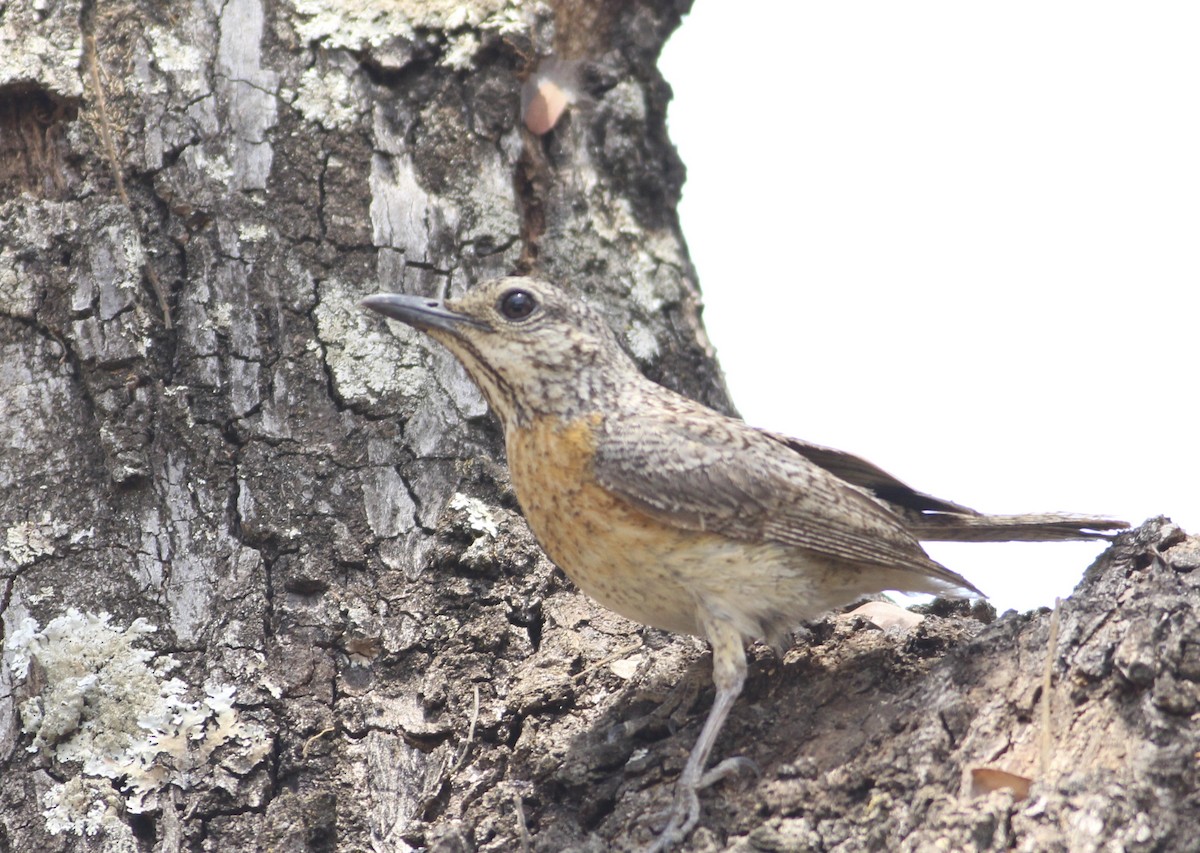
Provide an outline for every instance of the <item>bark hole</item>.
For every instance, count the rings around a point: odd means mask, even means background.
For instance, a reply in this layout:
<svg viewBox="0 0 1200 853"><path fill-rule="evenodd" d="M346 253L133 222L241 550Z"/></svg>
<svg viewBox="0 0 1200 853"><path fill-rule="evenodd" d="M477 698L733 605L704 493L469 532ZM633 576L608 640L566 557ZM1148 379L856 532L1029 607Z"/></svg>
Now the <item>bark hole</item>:
<svg viewBox="0 0 1200 853"><path fill-rule="evenodd" d="M66 160L65 127L77 117L77 108L72 104L54 97L42 89L28 86L0 87L0 199L14 197L25 191L44 198L63 199L73 179Z"/></svg>

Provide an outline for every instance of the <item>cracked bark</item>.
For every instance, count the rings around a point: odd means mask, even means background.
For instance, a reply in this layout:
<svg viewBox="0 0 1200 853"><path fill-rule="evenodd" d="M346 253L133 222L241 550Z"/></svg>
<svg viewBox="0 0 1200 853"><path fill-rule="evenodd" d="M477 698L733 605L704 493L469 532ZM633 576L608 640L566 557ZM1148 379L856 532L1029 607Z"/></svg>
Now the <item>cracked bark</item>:
<svg viewBox="0 0 1200 853"><path fill-rule="evenodd" d="M531 266L596 300L650 375L720 408L729 405L698 318L698 293L674 212L683 172L664 131L667 90L653 63L686 3L412 4L412 9L308 0L173 4L33 1L6 4L0 22L0 343L3 347L0 600L7 651L0 672L0 849L288 850L518 849L524 831L536 850L625 848L646 841L711 698L703 654L693 642L637 629L579 596L544 559L523 527L501 465L502 443L479 395L450 357L402 327L388 330L355 308L358 297L379 290L457 294L477 279ZM1050 762L1038 772L1048 614L1009 615L987 626L961 612L931 618L909 635L880 632L855 619L827 619L779 662L757 651L749 685L717 750L755 758L765 775L710 791L692 849L1102 849L1186 849L1195 844L1198 656L1196 542L1157 522L1123 539L1064 606L1052 669ZM232 685L239 717L267 731L271 750L255 760L232 740L200 772L168 767L155 809L130 812L123 778L99 777L60 749L94 718L62 731L55 750L30 754L21 709L49 676L15 674L17 636L31 618L43 628L69 611L107 612L118 629L141 617L158 626L139 646L175 660L189 700L202 702L206 683ZM547 137L533 138L518 122L519 86L539 55L584 61L586 94ZM93 799L108 785L110 816L90 835L50 831L46 793L83 776ZM965 782L972 768L994 765L1035 779L1029 801L1002 791L972 798Z"/></svg>

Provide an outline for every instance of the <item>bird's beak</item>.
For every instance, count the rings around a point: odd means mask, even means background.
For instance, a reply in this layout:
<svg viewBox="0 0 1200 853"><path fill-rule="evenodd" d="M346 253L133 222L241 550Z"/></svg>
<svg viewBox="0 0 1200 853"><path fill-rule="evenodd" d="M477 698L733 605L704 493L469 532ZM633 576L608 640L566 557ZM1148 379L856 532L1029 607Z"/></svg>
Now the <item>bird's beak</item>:
<svg viewBox="0 0 1200 853"><path fill-rule="evenodd" d="M467 315L454 312L446 307L442 300L399 294L382 293L366 297L360 302L361 306L378 312L389 318L400 321L423 331L440 330L456 334L461 332L463 326L483 326L480 322Z"/></svg>

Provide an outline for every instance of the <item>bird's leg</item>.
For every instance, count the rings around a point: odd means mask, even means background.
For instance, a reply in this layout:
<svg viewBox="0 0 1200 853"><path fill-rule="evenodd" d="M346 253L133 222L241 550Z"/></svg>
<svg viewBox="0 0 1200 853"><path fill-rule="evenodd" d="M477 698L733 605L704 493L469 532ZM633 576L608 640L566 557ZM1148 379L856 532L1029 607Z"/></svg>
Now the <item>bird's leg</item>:
<svg viewBox="0 0 1200 853"><path fill-rule="evenodd" d="M728 759L706 774L704 769L720 731L744 685L747 669L743 637L733 626L711 615L706 621L705 628L713 650L713 678L716 688L715 700L676 786L674 802L669 814L668 824L647 853L659 853L684 840L698 822L700 806L697 791L718 781L746 764L743 759Z"/></svg>

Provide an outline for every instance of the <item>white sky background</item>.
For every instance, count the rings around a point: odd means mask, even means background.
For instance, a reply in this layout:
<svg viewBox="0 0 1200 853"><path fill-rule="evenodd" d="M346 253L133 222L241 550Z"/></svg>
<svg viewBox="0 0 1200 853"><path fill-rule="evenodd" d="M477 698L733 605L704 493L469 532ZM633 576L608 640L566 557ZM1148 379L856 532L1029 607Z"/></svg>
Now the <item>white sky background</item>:
<svg viewBox="0 0 1200 853"><path fill-rule="evenodd" d="M1109 514L1136 523L1164 513L1194 534L1200 529L1200 2L1026 2L726 2L699 0L663 53L660 67L676 93L669 114L670 134L689 170L680 217L707 304L704 316L737 406L749 422L859 454L924 491L991 512L1065 511ZM929 552L986 591L998 608L1030 609L1069 593L1102 544L931 545Z"/></svg>

